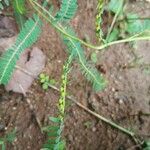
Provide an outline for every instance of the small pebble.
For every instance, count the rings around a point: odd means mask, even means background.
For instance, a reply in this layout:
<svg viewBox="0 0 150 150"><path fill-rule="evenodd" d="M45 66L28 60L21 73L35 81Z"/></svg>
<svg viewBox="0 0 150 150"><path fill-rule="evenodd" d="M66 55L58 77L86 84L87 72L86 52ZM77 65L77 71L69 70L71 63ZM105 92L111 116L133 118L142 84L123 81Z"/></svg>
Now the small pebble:
<svg viewBox="0 0 150 150"><path fill-rule="evenodd" d="M94 132L96 132L96 127L93 127L92 130Z"/></svg>
<svg viewBox="0 0 150 150"><path fill-rule="evenodd" d="M115 88L112 88L112 92L115 92L116 91Z"/></svg>
<svg viewBox="0 0 150 150"><path fill-rule="evenodd" d="M16 110L18 108L14 107L13 106L13 110Z"/></svg>
<svg viewBox="0 0 150 150"><path fill-rule="evenodd" d="M59 60L58 59L58 63L61 63L63 61Z"/></svg>
<svg viewBox="0 0 150 150"><path fill-rule="evenodd" d="M119 99L119 104L123 104L123 102L124 104L123 99Z"/></svg>

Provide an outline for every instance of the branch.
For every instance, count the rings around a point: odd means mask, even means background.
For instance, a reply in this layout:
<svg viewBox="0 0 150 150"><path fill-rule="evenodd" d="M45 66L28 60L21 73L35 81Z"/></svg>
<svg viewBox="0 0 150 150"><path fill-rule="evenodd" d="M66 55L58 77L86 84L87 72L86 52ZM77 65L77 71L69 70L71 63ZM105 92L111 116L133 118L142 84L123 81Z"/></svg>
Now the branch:
<svg viewBox="0 0 150 150"><path fill-rule="evenodd" d="M146 40L150 40L150 36L145 36L139 37L141 36L137 37L136 35L130 37L126 39L115 41L108 43L105 44L100 46L96 46L92 44L86 42L78 38L67 33L62 26L63 25L58 24L54 24L55 20L55 18L51 15L49 11L48 11L43 7L35 1L33 0L29 0L30 3L35 10L36 12L37 10L38 15L40 15L42 17L58 30L59 32L63 34L69 38L79 41L79 42L88 47L96 50L101 50L108 47L112 45L123 43L135 41ZM147 32L146 31L146 30L142 32L143 33ZM141 34L140 32L139 36ZM150 31L149 29L148 31Z"/></svg>
<svg viewBox="0 0 150 150"><path fill-rule="evenodd" d="M109 120L93 111L89 109L80 103L74 98L72 97L74 96L66 96L67 99L72 101L73 102L78 106L90 114L94 116L102 121L106 123L112 127L119 130L120 131L126 134L132 138L136 144L140 143L142 141L138 141L140 140L136 138L136 134L134 132L127 130L129 129L124 128L119 125L115 123L110 120ZM28 75L33 77L34 75L31 73L25 70L18 66L17 65L17 69L18 69L22 71ZM58 89L56 86L49 84L48 86L56 91L60 93L59 87ZM37 119L36 114L35 116L36 120L39 126L41 127L41 125L38 118ZM32 108L33 107L29 105L32 111L34 112ZM28 101L26 102L29 104L31 104Z"/></svg>

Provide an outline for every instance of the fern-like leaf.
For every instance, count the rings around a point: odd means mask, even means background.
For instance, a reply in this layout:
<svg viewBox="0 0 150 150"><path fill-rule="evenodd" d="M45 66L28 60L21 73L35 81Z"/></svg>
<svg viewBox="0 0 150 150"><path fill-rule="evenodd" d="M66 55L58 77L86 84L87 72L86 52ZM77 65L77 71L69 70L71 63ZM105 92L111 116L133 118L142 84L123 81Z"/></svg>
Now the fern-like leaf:
<svg viewBox="0 0 150 150"><path fill-rule="evenodd" d="M83 73L88 80L89 81L93 84L93 88L96 92L97 91L104 89L104 88L106 85L106 81L102 75L98 72L96 68L93 67L95 66L90 66L88 62L87 62L84 53L83 55L83 50L81 46L79 46L79 43L72 39L69 39L70 44L72 44L72 45L71 49L75 49L77 53L78 57L79 58L77 58L81 68L82 73Z"/></svg>
<svg viewBox="0 0 150 150"><path fill-rule="evenodd" d="M46 9L47 8L48 8L48 12L51 14L52 14L54 10L54 6L53 6L52 2L50 2L45 0L42 5L42 7ZM48 4L48 2L49 2L49 3Z"/></svg>
<svg viewBox="0 0 150 150"><path fill-rule="evenodd" d="M14 10L14 15L16 19L16 21L18 24L21 30L23 28L24 24L26 21L26 16L25 18L26 11L25 4L25 0L15 0L12 2Z"/></svg>
<svg viewBox="0 0 150 150"><path fill-rule="evenodd" d="M41 27L42 23L38 16L34 15L33 19L31 18L25 23L24 27L19 34L17 38L15 43L3 53L0 59L0 84L2 84L6 85L9 81L11 77L11 75L15 67L16 63L19 58L21 53L27 48L31 46L37 39L40 34L41 30Z"/></svg>
<svg viewBox="0 0 150 150"><path fill-rule="evenodd" d="M14 9L15 11L21 14L24 14L26 10L25 5L25 0L15 0L13 1Z"/></svg>
<svg viewBox="0 0 150 150"><path fill-rule="evenodd" d="M62 34L62 38L64 41L67 47L67 49L70 55L74 55L73 56L77 61L80 64L82 72L93 85L93 88L97 91L102 89L106 86L106 82L102 75L98 72L96 68L92 68L86 60L86 59L83 48L81 47L81 43L78 41L74 39L69 37L69 36ZM49 19L53 25L57 28L57 27L62 29L61 30L71 36L76 37L76 36L73 30L69 27L64 27L64 26L59 24L59 22L56 22L55 19L52 19L51 14L44 9L46 8L43 8L43 10L49 17L50 15ZM65 0L65 1L62 2L69 2ZM69 0L70 3L72 1L70 0ZM72 3L74 2L73 0Z"/></svg>
<svg viewBox="0 0 150 150"><path fill-rule="evenodd" d="M57 13L55 17L56 20L60 22L61 21L66 21L72 19L76 12L77 8L77 0L62 0L61 8L60 9Z"/></svg>
<svg viewBox="0 0 150 150"><path fill-rule="evenodd" d="M64 123L65 107L65 100L66 96L67 92L66 94L67 79L69 71L69 68L71 63L73 59L73 57L71 54L68 59L64 65L63 68L62 81L60 91L60 96L58 106L59 114L57 118L51 117L50 116L50 120L56 125L54 126L49 126L42 129L48 133L48 135L49 139L45 145L44 144L44 148L47 148L49 150L64 150L65 143L61 139L61 137L62 131L64 127Z"/></svg>
<svg viewBox="0 0 150 150"><path fill-rule="evenodd" d="M22 29L23 28L26 21L26 19L25 15L23 15L17 12L14 12L14 15L17 23L19 27L19 29Z"/></svg>
<svg viewBox="0 0 150 150"><path fill-rule="evenodd" d="M54 124L54 126L43 127L45 128L41 129L46 132L47 132L48 136L48 140L47 140L46 144L43 145L43 150L45 149L50 150L64 150L65 145L64 141L61 140L61 134L64 126L64 122L58 117L59 118L50 117L50 122L51 120Z"/></svg>
<svg viewBox="0 0 150 150"><path fill-rule="evenodd" d="M82 49L80 42L77 41L68 37L66 37L64 36L63 38L66 45L70 54L74 56L75 60L76 58L78 63L79 62L81 69L82 72L88 80L89 81L93 84L93 88L96 92L97 91L104 89L106 85L106 81L102 75L98 72L96 68L93 67L95 66L91 66L87 61L84 53L83 47ZM67 28L66 31L69 34L73 36L76 36L72 29L71 28Z"/></svg>

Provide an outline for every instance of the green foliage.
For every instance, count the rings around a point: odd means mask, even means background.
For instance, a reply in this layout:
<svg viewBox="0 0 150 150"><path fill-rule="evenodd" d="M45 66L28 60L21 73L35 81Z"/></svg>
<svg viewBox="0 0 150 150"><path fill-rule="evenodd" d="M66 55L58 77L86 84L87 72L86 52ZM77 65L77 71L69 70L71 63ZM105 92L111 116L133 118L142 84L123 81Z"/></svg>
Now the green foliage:
<svg viewBox="0 0 150 150"><path fill-rule="evenodd" d="M43 128L42 130L47 133L48 137L48 139L46 143L45 145L44 143L42 150L64 150L65 144L65 142L61 140L61 134L63 129L63 125L64 127L62 120L61 122L60 118L58 118L50 117L50 119L49 117L50 121L54 123L54 126L48 126Z"/></svg>
<svg viewBox="0 0 150 150"><path fill-rule="evenodd" d="M103 76L98 72L96 68L87 62L84 52L83 47L82 49L81 44L80 42L69 37L63 34L61 34L61 36L67 48L67 52L74 57L72 58L76 60L80 65L81 70L83 74L93 85L94 90L98 91L104 89L105 85L106 87L106 82ZM52 18L50 13L43 8L44 12L42 13L46 13L49 18L49 19L53 25L57 28L59 28L60 27L63 31L69 35L77 38L76 34L75 33L71 27L69 26L64 25L64 26L59 24L56 20Z"/></svg>
<svg viewBox="0 0 150 150"><path fill-rule="evenodd" d="M60 9L57 13L55 17L56 20L60 22L61 21L66 21L72 19L76 12L77 8L77 0L62 0L61 8Z"/></svg>
<svg viewBox="0 0 150 150"><path fill-rule="evenodd" d="M25 23L24 27L19 34L17 38L15 43L9 48L4 52L0 58L0 68L1 66L0 75L0 84L7 84L11 77L12 73L14 70L16 63L19 58L21 54L24 50L32 45L37 39L40 34L41 30L41 26L42 24L38 16L36 15L34 15L33 19L31 18Z"/></svg>
<svg viewBox="0 0 150 150"><path fill-rule="evenodd" d="M106 42L105 41L103 38L104 35L102 29L102 25L101 27L102 23L102 17L104 9L104 0L98 0L97 10L98 12L96 16L96 33L99 40L100 41Z"/></svg>
<svg viewBox="0 0 150 150"><path fill-rule="evenodd" d="M62 0L61 6L60 10L56 13L55 17L51 14L53 6L47 10L48 5L48 1L44 0L43 6L38 3L37 0L28 0L32 6L38 13L36 16L35 14L33 18L28 19L24 25L24 21L22 17L26 14L25 0L14 0L13 3L14 13L19 24L22 29L18 36L16 42L8 49L4 52L0 58L0 84L7 84L9 81L16 65L17 60L19 59L21 54L24 50L32 45L37 39L41 31L42 23L38 15L42 15L44 19L50 22L53 27L59 32L66 46L69 57L63 67L63 72L61 77L62 81L60 89L60 97L58 103L58 108L59 112L57 117L49 117L50 121L55 125L43 128L43 131L46 131L48 135L48 141L44 146L43 150L52 150L50 149L59 150L63 150L65 146L65 142L62 139L62 131L64 127L65 108L66 102L65 104L67 82L67 78L69 71L70 66L73 60L76 60L79 65L84 76L93 84L93 88L97 91L102 90L106 85L106 81L103 76L92 64L87 61L84 51L81 44L85 44L86 46L94 48L98 50L105 48L109 45L113 45L112 41L116 40L121 37L122 38L129 35L135 35L132 37L127 38L129 39L120 40L120 43L134 41L132 40L150 39L150 20L141 21L137 15L125 13L124 9L123 0L110 0L107 9L109 11L115 16L114 19L115 21L111 31L108 38L106 36L107 42L104 38L102 27L102 16L104 9L104 0L99 0L97 9L98 11L96 19L96 28L97 34L100 39L104 44L101 46L97 47L87 43L79 39L74 31L69 24L70 19L72 19L77 9L77 0ZM51 79L46 74L41 74L40 79L43 89L48 89L49 84L53 84ZM9 4L7 0L0 0L0 8L4 8L2 7ZM97 60L96 53L93 53L92 60L95 64ZM13 136L6 136L6 140L10 142ZM129 134L131 134L122 127L120 130ZM4 142L0 140L0 143L4 149L5 147ZM115 124L110 124L118 129L119 127ZM147 142L145 148L149 147L149 142ZM115 44L119 43L119 41L114 41ZM86 124L87 126L90 124Z"/></svg>
<svg viewBox="0 0 150 150"><path fill-rule="evenodd" d="M117 12L118 14L118 18L116 20L115 25L112 31L107 39L107 41L108 43L114 41L115 41L121 38L127 38L128 36L132 36L139 33L143 32L147 30L150 30L150 19L141 20L139 16L136 14L132 13L128 13L125 8L123 4L123 0L117 1L119 0L112 0L108 3L107 10L111 12L113 12L116 16ZM118 13L118 8L120 7L121 9L122 10Z"/></svg>
<svg viewBox="0 0 150 150"><path fill-rule="evenodd" d="M20 28L21 29L22 29L25 23L26 19L25 20L26 9L25 4L25 0L14 0L12 4L13 4L14 14L15 17L18 24Z"/></svg>
<svg viewBox="0 0 150 150"><path fill-rule="evenodd" d="M120 34L118 28L116 27L114 27L117 20L117 19L122 17L124 11L123 7L124 9L124 0L117 1L115 0L110 0L110 1L107 6L108 13L112 12L114 15L114 17L111 25L109 29L108 28L108 32L106 38L107 43L117 40Z"/></svg>
<svg viewBox="0 0 150 150"><path fill-rule="evenodd" d="M145 66L143 70L145 74L150 75L150 64L147 65L149 66Z"/></svg>
<svg viewBox="0 0 150 150"><path fill-rule="evenodd" d="M98 61L97 57L97 53L95 52L94 51L91 55L91 58L92 62L96 63Z"/></svg>
<svg viewBox="0 0 150 150"><path fill-rule="evenodd" d="M77 61L80 65L81 70L83 74L93 85L93 89L96 91L103 90L106 85L106 81L102 75L98 72L96 68L87 62L84 52L83 48L81 46L80 42L77 41L68 37L63 36L65 37L63 37L64 42L67 47L67 49L69 52L69 53L73 55L73 56ZM74 32L71 28L68 28L67 30L66 28L66 32L71 35L76 36Z"/></svg>
<svg viewBox="0 0 150 150"><path fill-rule="evenodd" d="M142 23L139 19L139 16L136 14L127 14L127 20L126 31L131 34L135 34L136 33L141 32L141 31L143 27Z"/></svg>
<svg viewBox="0 0 150 150"><path fill-rule="evenodd" d="M0 0L0 11L3 10L5 6L9 6L10 2L10 0Z"/></svg>
<svg viewBox="0 0 150 150"><path fill-rule="evenodd" d="M15 12L17 12L21 14L24 14L26 11L25 4L25 0L14 0L13 3Z"/></svg>
<svg viewBox="0 0 150 150"><path fill-rule="evenodd" d="M108 43L114 41L116 41L118 39L119 35L120 34L118 29L116 28L114 28L113 31L112 31L107 39L107 41Z"/></svg>
<svg viewBox="0 0 150 150"><path fill-rule="evenodd" d="M26 9L25 4L25 0L12 0L14 1L6 0L0 0L0 11L4 9L4 7L6 7L10 5L10 2L12 4L14 12L14 15L18 24L20 28L22 28L26 20L25 17Z"/></svg>
<svg viewBox="0 0 150 150"><path fill-rule="evenodd" d="M121 14L123 10L123 0L110 0L109 4L108 5L108 9L111 11L116 14L118 12L118 8L121 10L120 13Z"/></svg>
<svg viewBox="0 0 150 150"><path fill-rule="evenodd" d="M47 90L49 86L50 85L48 84L53 85L57 82L53 79L50 79L49 76L43 73L41 74L40 75L40 83L42 84L42 88L45 90Z"/></svg>
<svg viewBox="0 0 150 150"><path fill-rule="evenodd" d="M13 131L7 134L6 134L4 138L0 138L0 142L1 148L2 150L6 150L6 145L7 141L9 143L11 143L15 140L16 136L16 130L13 130Z"/></svg>
<svg viewBox="0 0 150 150"><path fill-rule="evenodd" d="M126 18L127 16L126 31L131 35L136 34L140 32L142 32L146 30L150 29L150 19L149 19L142 21L140 19L138 15L136 14L127 14Z"/></svg>
<svg viewBox="0 0 150 150"><path fill-rule="evenodd" d="M17 24L18 24L20 29L22 29L26 21L26 19L25 15L19 14L21 13L14 12L14 15L16 19Z"/></svg>
<svg viewBox="0 0 150 150"><path fill-rule="evenodd" d="M144 141L143 145L142 146L143 150L150 150L150 141Z"/></svg>
<svg viewBox="0 0 150 150"><path fill-rule="evenodd" d="M66 36L62 35L63 40L66 46L67 46L67 50L71 56L72 55L75 58L80 65L81 70L83 74L93 85L94 90L98 91L104 89L105 85L106 87L106 82L103 77L97 70L96 68L88 63L85 56L83 48L82 49L81 44L80 42ZM72 35L72 36L76 37L76 35L72 28L70 27L63 27L63 28L67 34Z"/></svg>
<svg viewBox="0 0 150 150"><path fill-rule="evenodd" d="M44 149L53 150L64 150L65 146L65 142L61 140L61 137L62 131L64 127L64 122L65 108L65 104L66 94L67 78L69 71L70 65L72 61L72 55L70 55L68 59L64 65L63 67L62 80L61 86L60 89L60 96L58 104L58 107L59 113L57 118L53 117L48 118L56 125L52 126L45 127L44 126L43 131L46 131L48 134L48 140L46 144L44 145Z"/></svg>

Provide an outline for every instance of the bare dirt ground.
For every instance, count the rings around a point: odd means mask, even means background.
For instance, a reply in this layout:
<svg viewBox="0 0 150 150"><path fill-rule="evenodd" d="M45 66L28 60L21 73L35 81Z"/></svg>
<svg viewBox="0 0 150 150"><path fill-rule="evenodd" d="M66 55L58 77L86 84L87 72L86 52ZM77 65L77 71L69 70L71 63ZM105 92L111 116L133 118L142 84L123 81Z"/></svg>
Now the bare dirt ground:
<svg viewBox="0 0 150 150"><path fill-rule="evenodd" d="M149 116L142 115L142 113L150 113L150 75L145 73L141 67L137 67L129 68L125 66L134 59L135 55L142 56L143 61L146 63L150 63L150 54L149 52L150 42L144 41L146 42L138 42L135 49L128 44L122 44L113 46L106 51L98 53L98 61L96 64L97 69L102 72L108 81L108 86L104 91L96 93L92 90L91 86L85 79L80 72L78 65L74 62L69 78L68 93L76 98L80 102L92 110L112 120L122 126L134 131L145 139L150 139L150 121ZM38 81L36 80L25 97L19 94L5 91L3 87L0 88L0 133L1 137L16 127L17 131L17 136L14 143L8 145L8 150L39 150L46 139L46 136L41 132L34 115L37 116L42 126L49 124L48 116L55 116L57 111L56 103L57 103L59 97L59 93L50 88L47 92L43 91ZM113 128L90 115L70 101L68 101L66 111L66 116L64 133L64 137L66 141L67 150L127 150L134 146L134 144L130 137ZM43 71L59 83L62 70L62 66L67 56L65 52L65 48L55 30L50 27L48 23L44 23L43 32L36 46L42 49L47 57L47 62L44 70ZM97 41L95 35L95 19L94 19L96 12L96 1L86 0L79 0L79 10L75 18L72 22L72 24L77 32L81 39L85 39L95 44ZM130 2L130 10L134 11L144 17L150 16L150 4L145 2L137 1ZM90 60L90 54L93 50L85 48L85 52ZM26 102L28 99L34 108L34 113Z"/></svg>

